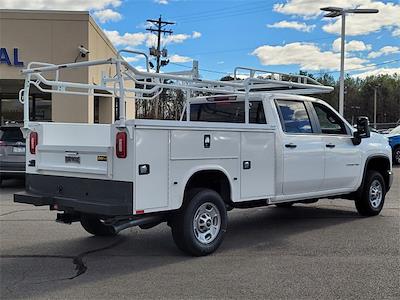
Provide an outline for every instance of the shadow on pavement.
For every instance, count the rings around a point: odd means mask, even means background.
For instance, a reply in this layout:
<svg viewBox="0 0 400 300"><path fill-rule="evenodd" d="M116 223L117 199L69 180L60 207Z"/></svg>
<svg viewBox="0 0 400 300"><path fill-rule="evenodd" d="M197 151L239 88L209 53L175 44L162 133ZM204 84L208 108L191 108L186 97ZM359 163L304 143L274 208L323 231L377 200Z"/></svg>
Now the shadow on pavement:
<svg viewBox="0 0 400 300"><path fill-rule="evenodd" d="M32 245L23 249L19 248L17 252L27 254L13 256L12 249L7 253L2 253L2 266L1 273L4 275L1 284L5 288L1 293L3 297L28 297L37 296L44 297L55 289L59 291L77 287L105 279L175 264L186 262L193 264L199 263L198 258L189 257L179 252L173 243L169 228L165 224L160 227L144 231L135 228L124 231L119 237L113 238L82 237ZM247 213L241 214L236 212L229 217L228 231L221 247L212 257L235 255L236 250L246 249L249 253L249 257L259 251L263 251L263 256L288 246L288 239L292 236L353 221L360 219L354 211L325 208L313 206L296 206L290 209L276 208L263 208L247 210ZM27 275L34 270L40 270L37 276L31 277ZM84 266L77 264L75 259L80 259ZM81 271L86 267L88 272L75 273ZM57 250L62 249L62 254L57 255ZM40 256L29 255L40 252ZM57 267L64 270L57 273Z"/></svg>

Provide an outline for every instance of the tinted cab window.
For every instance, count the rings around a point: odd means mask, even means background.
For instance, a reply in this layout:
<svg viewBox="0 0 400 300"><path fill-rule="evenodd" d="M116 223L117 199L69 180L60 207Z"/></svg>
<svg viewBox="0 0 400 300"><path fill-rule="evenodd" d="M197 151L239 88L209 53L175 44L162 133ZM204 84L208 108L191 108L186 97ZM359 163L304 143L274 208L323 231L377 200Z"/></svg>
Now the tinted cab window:
<svg viewBox="0 0 400 300"><path fill-rule="evenodd" d="M288 133L311 133L313 132L309 116L305 106L304 102L300 101L282 100L277 100L277 105L283 130Z"/></svg>
<svg viewBox="0 0 400 300"><path fill-rule="evenodd" d="M203 103L195 104L191 104L190 109L190 121L216 122L237 123L244 123L245 121L244 102L230 102L222 102ZM266 124L266 121L262 101L251 101L249 111L249 119L250 123Z"/></svg>
<svg viewBox="0 0 400 300"><path fill-rule="evenodd" d="M313 103L314 108L318 118L320 127L323 134L347 134L346 128L344 123L330 108L325 106L318 103Z"/></svg>

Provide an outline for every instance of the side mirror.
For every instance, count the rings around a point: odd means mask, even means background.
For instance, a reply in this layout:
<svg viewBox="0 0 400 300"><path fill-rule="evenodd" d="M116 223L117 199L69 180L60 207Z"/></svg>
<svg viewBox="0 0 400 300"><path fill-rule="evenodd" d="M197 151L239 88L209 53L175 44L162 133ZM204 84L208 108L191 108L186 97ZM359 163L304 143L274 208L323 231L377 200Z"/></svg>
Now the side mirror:
<svg viewBox="0 0 400 300"><path fill-rule="evenodd" d="M361 143L361 139L370 137L370 133L369 122L368 117L363 117L363 116L357 118L357 131L354 132L354 135L352 140L354 145L358 145Z"/></svg>

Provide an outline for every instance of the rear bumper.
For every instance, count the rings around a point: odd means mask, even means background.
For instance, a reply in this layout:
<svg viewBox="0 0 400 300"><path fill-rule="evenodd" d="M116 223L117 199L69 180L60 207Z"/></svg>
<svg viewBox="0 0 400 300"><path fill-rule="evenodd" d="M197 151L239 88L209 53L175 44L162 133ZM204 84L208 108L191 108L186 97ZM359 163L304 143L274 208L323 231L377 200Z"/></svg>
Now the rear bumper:
<svg viewBox="0 0 400 300"><path fill-rule="evenodd" d="M15 177L21 177L25 176L25 162L8 162L0 161L0 175L2 178Z"/></svg>
<svg viewBox="0 0 400 300"><path fill-rule="evenodd" d="M105 216L124 216L133 214L133 182L128 182L70 177L26 174L26 191L20 193L14 194L14 202L30 204L37 206L42 206L46 205L57 206L57 209L62 211L93 214Z"/></svg>

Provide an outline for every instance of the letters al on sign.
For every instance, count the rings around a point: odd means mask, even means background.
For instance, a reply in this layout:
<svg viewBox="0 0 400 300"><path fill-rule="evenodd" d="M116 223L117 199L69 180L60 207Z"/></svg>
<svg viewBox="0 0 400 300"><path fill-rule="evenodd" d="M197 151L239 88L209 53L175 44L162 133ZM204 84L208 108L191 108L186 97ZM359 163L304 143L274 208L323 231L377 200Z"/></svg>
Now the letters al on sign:
<svg viewBox="0 0 400 300"><path fill-rule="evenodd" d="M11 66L12 65L21 67L25 64L21 61L19 61L19 50L18 48L14 48L13 50L13 54L12 58L13 58L12 62L6 48L0 48L0 64L6 64Z"/></svg>

